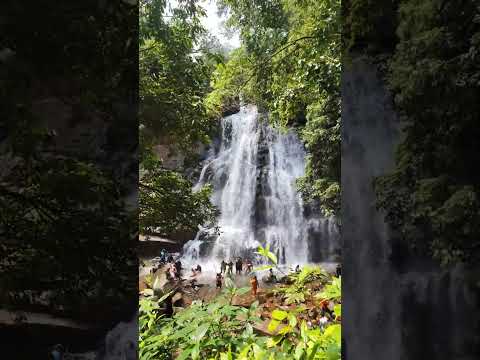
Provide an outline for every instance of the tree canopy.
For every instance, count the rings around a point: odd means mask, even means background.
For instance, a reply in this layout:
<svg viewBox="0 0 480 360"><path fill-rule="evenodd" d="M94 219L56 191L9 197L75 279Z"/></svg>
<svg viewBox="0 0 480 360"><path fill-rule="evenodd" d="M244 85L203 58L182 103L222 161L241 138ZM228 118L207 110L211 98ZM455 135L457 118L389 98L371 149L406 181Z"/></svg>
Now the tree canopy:
<svg viewBox="0 0 480 360"><path fill-rule="evenodd" d="M170 145L169 151L190 155L199 143L207 143L211 132L215 125L214 118L208 115L204 100L210 88L210 76L217 61L222 60L222 56L216 52L211 52L206 40L206 30L201 26L200 18L206 14L196 1L179 1L176 7L170 8L167 1L162 0L146 1L140 1L140 180L139 198L140 212L140 230L145 233L156 233L166 236L177 231L194 231L199 225L212 220L215 215L215 210L209 199L210 189L205 188L193 193L191 181L185 177L181 169L166 169L162 161L154 151L154 145L167 140Z"/></svg>
<svg viewBox="0 0 480 360"><path fill-rule="evenodd" d="M299 180L299 185L307 200L316 201L326 213L338 213L340 205L339 195L340 163L340 92L339 88L340 72L340 5L338 1L321 1L257 0L253 1L231 0L224 0L220 2L230 15L227 25L240 29L242 47L233 52L226 63L218 65L212 81L213 90L207 98L208 109L217 114L220 105L239 96L246 101L256 103L261 109L269 111L272 123L282 126L297 126L309 153L305 177Z"/></svg>

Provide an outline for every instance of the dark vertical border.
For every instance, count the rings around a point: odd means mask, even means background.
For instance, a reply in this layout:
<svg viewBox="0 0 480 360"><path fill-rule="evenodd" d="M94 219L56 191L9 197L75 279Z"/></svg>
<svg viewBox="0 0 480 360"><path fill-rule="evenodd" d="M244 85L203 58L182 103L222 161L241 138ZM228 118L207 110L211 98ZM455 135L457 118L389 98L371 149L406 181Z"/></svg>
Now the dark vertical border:
<svg viewBox="0 0 480 360"><path fill-rule="evenodd" d="M47 358L54 344L62 344L64 349L74 353L93 351L107 355L112 349L135 359L137 335L136 313L138 305L138 266L136 254L138 223L136 211L138 187L138 5L136 0L32 1L9 0L2 3L0 18L0 205L0 288L0 335L2 346L2 357L20 359Z"/></svg>
<svg viewBox="0 0 480 360"><path fill-rule="evenodd" d="M478 267L478 247L476 238L471 236L478 228L478 216L469 214L471 208L478 214L478 203L467 196L478 197L478 174L471 170L473 153L478 155L478 141L471 141L478 133L478 103L470 100L480 95L478 83L472 81L478 74L478 30L479 7L474 1L419 1L401 0L378 2L351 0L343 2L342 139L342 232L343 242L342 315L344 351L343 359L388 359L395 360L438 359L478 359L480 352L479 331L480 327ZM442 246L448 256L456 256L456 246L468 252L447 264L432 249L441 248L446 237L452 246Z"/></svg>

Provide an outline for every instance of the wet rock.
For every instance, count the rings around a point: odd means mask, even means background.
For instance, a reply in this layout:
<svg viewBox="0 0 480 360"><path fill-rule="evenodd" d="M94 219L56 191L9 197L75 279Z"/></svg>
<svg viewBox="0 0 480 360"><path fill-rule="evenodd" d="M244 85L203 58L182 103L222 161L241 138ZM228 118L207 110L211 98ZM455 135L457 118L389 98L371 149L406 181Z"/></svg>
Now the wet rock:
<svg viewBox="0 0 480 360"><path fill-rule="evenodd" d="M177 292L173 295L172 300L172 304L177 306L182 305L183 301L183 297L182 293L178 292Z"/></svg>
<svg viewBox="0 0 480 360"><path fill-rule="evenodd" d="M145 297L150 297L154 295L154 290L152 289L145 289L139 293Z"/></svg>
<svg viewBox="0 0 480 360"><path fill-rule="evenodd" d="M239 97L235 97L235 98L230 99L227 103L223 105L221 112L222 112L222 117L224 117L235 114L239 112L240 112L240 101Z"/></svg>

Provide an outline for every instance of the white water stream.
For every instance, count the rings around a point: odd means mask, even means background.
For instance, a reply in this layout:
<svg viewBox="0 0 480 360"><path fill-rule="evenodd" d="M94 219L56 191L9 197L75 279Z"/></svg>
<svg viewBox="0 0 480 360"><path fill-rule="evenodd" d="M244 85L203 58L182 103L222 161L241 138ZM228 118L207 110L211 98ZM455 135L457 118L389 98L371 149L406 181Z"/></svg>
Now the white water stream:
<svg viewBox="0 0 480 360"><path fill-rule="evenodd" d="M322 225L330 220L321 218L316 221L304 217L304 209L301 197L296 188L295 180L304 175L306 154L303 145L294 131L282 132L271 127L267 120L258 114L255 106L242 107L240 112L222 119L220 145L217 149L211 148L195 188L199 190L205 183L211 183L214 189L212 200L221 212L218 221L220 236L206 235L207 229L200 229L195 239L185 244L183 260L188 265L195 263L202 252L201 247L205 238L209 238L212 242L202 256L202 264L217 264L223 259L228 260L238 256L252 258L257 246L269 244L281 263L290 264L304 264L310 262L308 237L311 232L335 231ZM329 234L324 234L324 239L329 238Z"/></svg>

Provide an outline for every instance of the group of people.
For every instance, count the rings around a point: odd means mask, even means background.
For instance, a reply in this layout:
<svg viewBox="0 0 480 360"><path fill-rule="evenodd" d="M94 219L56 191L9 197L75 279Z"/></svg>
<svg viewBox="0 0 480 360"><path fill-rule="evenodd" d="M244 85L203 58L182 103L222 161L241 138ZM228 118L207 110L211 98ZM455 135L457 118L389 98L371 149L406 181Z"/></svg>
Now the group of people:
<svg viewBox="0 0 480 360"><path fill-rule="evenodd" d="M234 260L232 259L228 262L222 260L220 264L220 272L216 274L216 289L222 289L224 275L229 277L233 276L234 265L235 267L235 274L240 275L243 273L247 274L251 274L250 281L252 291L252 295L256 296L258 289L258 280L255 274L253 274L253 262L249 259L243 259L239 257Z"/></svg>
<svg viewBox="0 0 480 360"><path fill-rule="evenodd" d="M238 275L242 274L242 271L245 271L245 273L249 273L253 271L253 265L251 261L249 260L245 260L240 257L238 257L235 261L235 262L231 259L228 263L224 260L221 261L220 268L220 274L232 275L233 273L233 268L235 264L235 266L235 273Z"/></svg>
<svg viewBox="0 0 480 360"><path fill-rule="evenodd" d="M255 296L257 295L258 287L258 280L255 274L252 274L250 278L250 280L252 295ZM217 273L216 276L216 288L221 290L223 282L223 277L222 273Z"/></svg>
<svg viewBox="0 0 480 360"><path fill-rule="evenodd" d="M235 266L235 275L241 275L242 273L251 274L250 281L252 295L257 296L259 282L256 276L253 272L253 265L251 260L239 257L235 259L230 259L229 263L224 260L222 260L220 264L220 272L216 274L216 288L221 289L223 285L223 280L224 276L232 277ZM169 265L167 269L167 278L170 280L177 280L181 278L183 268L180 259L175 260L172 255L168 254L164 249L159 256ZM270 269L267 277L262 280L268 283L273 283L277 282L277 278L272 269ZM200 264L198 264L191 269L193 281L195 281L196 277L202 272L202 268ZM337 266L335 275L340 276L341 272L341 267ZM297 273L301 271L300 267L298 264L293 271Z"/></svg>
<svg viewBox="0 0 480 360"><path fill-rule="evenodd" d="M176 262L172 256L170 256L168 260L167 279L172 280L176 280L180 278L183 270L181 261L178 259Z"/></svg>
<svg viewBox="0 0 480 360"><path fill-rule="evenodd" d="M173 261L173 256L170 254L164 249L162 249L160 253L160 262L163 263L169 262L170 260Z"/></svg>

